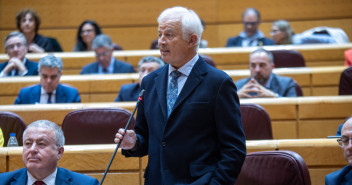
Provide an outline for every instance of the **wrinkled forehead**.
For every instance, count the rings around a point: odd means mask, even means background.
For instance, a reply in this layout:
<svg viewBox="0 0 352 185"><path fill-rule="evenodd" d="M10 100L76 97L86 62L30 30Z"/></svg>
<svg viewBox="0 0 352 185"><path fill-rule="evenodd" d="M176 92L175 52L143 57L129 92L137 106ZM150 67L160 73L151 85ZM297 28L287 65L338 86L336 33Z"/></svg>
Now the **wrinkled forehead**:
<svg viewBox="0 0 352 185"><path fill-rule="evenodd" d="M344 124L341 131L341 136L345 136L350 137L352 136L352 118L349 118Z"/></svg>

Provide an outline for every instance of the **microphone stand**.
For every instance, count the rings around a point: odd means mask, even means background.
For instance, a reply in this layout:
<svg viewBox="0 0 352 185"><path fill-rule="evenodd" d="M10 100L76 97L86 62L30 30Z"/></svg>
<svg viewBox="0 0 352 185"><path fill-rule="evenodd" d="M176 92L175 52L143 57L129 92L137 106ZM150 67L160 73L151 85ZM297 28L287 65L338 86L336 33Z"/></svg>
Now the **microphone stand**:
<svg viewBox="0 0 352 185"><path fill-rule="evenodd" d="M124 134L122 138L119 142L116 147L114 152L106 169L101 180L100 185L102 185L105 178L113 161L115 156L122 141L124 137ZM140 93L135 107L125 127L125 133L126 135L126 131L135 113L140 102L141 100L142 102L145 90L143 88Z"/></svg>

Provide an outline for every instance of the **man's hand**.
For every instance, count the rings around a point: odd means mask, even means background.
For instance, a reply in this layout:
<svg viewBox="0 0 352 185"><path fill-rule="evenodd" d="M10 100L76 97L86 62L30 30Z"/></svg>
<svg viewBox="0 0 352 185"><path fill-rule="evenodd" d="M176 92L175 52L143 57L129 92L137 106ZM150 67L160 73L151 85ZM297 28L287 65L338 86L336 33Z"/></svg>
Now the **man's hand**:
<svg viewBox="0 0 352 185"><path fill-rule="evenodd" d="M125 149L130 149L134 148L135 144L136 144L137 138L135 133L134 130L127 130L126 134L125 131L125 129L120 128L118 132L119 133L116 133L114 141L115 143L119 143L122 138L124 138L123 139L120 145L120 148Z"/></svg>
<svg viewBox="0 0 352 185"><path fill-rule="evenodd" d="M25 66L20 59L16 58L11 58L8 62L8 63L3 70L3 73L7 75L9 75L9 73L13 70L19 70L20 73L24 73L27 70Z"/></svg>
<svg viewBox="0 0 352 185"><path fill-rule="evenodd" d="M259 84L255 79L251 79L248 83L243 86L238 92L238 96L241 98L250 98L267 97L278 97L277 94Z"/></svg>

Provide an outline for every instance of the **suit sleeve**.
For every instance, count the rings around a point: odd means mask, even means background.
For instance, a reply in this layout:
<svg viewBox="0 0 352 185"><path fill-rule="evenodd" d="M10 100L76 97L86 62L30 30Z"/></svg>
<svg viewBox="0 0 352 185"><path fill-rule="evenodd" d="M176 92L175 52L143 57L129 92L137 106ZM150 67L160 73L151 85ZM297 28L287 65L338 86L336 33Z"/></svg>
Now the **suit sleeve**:
<svg viewBox="0 0 352 185"><path fill-rule="evenodd" d="M296 97L297 95L295 87L295 83L291 78L290 81L288 83L288 87L284 95L284 97Z"/></svg>
<svg viewBox="0 0 352 185"><path fill-rule="evenodd" d="M237 178L242 166L246 155L246 151L245 138L242 126L240 108L239 103L239 99L236 92L236 88L233 82L229 76L223 81L221 86L216 97L215 114L215 126L219 143L220 154L220 158L216 166L217 166L214 175L209 184L233 184Z"/></svg>

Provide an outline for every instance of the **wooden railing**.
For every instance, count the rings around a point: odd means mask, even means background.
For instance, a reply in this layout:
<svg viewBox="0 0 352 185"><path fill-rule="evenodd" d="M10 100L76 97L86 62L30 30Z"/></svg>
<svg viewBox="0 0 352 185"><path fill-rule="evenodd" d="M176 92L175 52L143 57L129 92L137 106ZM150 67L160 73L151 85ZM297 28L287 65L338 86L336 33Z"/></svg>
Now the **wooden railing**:
<svg viewBox="0 0 352 185"><path fill-rule="evenodd" d="M341 168L347 164L343 156L342 152L335 139L292 139L290 140L276 140L246 141L247 153L259 151L287 150L296 152L304 159L309 169L312 185L317 185L324 184L324 176ZM104 145L66 145L64 154L62 158L59 162L59 166L74 171L80 172L96 178L100 180L105 169L115 149L116 145L112 144ZM147 157L137 158L126 158L122 156L119 151L112 164L109 172L103 184L115 184L117 183L127 185L143 185L143 174L148 160ZM0 172L13 171L24 167L21 156L22 154L22 147L5 148L0 148Z"/></svg>

